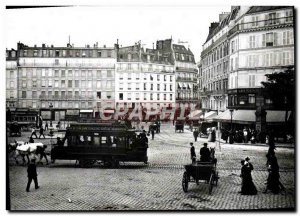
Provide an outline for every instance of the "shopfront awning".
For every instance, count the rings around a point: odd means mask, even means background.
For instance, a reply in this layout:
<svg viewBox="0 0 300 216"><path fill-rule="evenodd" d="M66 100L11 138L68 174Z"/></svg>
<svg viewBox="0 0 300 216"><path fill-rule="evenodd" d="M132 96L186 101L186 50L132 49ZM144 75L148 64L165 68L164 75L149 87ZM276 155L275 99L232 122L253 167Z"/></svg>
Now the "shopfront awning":
<svg viewBox="0 0 300 216"><path fill-rule="evenodd" d="M201 118L199 117L203 114L202 110L195 110L191 112L188 117L193 120L196 120Z"/></svg>
<svg viewBox="0 0 300 216"><path fill-rule="evenodd" d="M256 110L234 110L232 114L232 121L233 123L237 123L250 124L255 122L256 120L256 116L255 114ZM285 120L285 111L281 111L267 110L266 121L268 123L283 123ZM231 122L231 114L229 110L227 110L215 117L214 120L222 122ZM290 115L290 110L288 113L288 119Z"/></svg>
<svg viewBox="0 0 300 216"><path fill-rule="evenodd" d="M116 111L113 110L104 110L104 113L112 114Z"/></svg>
<svg viewBox="0 0 300 216"><path fill-rule="evenodd" d="M93 113L93 110L80 110L80 113Z"/></svg>
<svg viewBox="0 0 300 216"><path fill-rule="evenodd" d="M204 121L212 122L213 121L215 116L217 116L217 112L215 111L210 111L204 114Z"/></svg>
<svg viewBox="0 0 300 216"><path fill-rule="evenodd" d="M178 84L178 87L181 88L182 88L182 86L179 82Z"/></svg>

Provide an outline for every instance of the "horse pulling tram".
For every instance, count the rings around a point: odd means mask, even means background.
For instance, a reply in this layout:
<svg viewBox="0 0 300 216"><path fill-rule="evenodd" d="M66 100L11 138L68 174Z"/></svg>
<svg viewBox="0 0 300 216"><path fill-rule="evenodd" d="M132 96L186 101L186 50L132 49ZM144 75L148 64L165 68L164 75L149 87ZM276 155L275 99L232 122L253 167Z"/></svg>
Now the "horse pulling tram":
<svg viewBox="0 0 300 216"><path fill-rule="evenodd" d="M211 149L211 158L209 162L198 161L194 164L185 165L185 171L183 175L182 182L182 187L184 192L188 192L188 184L189 182L193 182L197 184L198 185L200 180L205 181L203 182L208 183L208 191L211 195L213 186L217 186L218 180L219 178L218 173L216 169L217 160L214 156L214 149Z"/></svg>
<svg viewBox="0 0 300 216"><path fill-rule="evenodd" d="M104 123L73 123L67 128L65 137L61 142L66 144L55 146L51 151L51 159L53 163L57 160L77 160L82 168L91 166L96 162L102 163L109 166L118 166L120 161L143 162L146 164L148 160L147 151L148 146L147 141L146 134L142 133L137 137L135 130L129 128L124 124L116 122L113 123L109 122Z"/></svg>

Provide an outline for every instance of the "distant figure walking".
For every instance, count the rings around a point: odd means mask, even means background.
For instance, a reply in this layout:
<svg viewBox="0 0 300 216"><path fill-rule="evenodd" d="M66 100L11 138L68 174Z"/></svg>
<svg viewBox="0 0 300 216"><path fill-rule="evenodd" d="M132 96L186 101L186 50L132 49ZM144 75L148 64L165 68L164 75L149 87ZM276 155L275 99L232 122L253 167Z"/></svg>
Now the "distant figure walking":
<svg viewBox="0 0 300 216"><path fill-rule="evenodd" d="M48 166L48 160L46 155L45 150L47 147L47 145L43 145L43 147L37 146L36 154L40 154L40 158L39 163L43 163L40 161L44 158L43 157L46 159L46 163Z"/></svg>
<svg viewBox="0 0 300 216"><path fill-rule="evenodd" d="M196 158L195 147L194 147L192 142L190 143L191 149L190 147L190 152L192 163L193 164L197 163L196 162Z"/></svg>
<svg viewBox="0 0 300 216"><path fill-rule="evenodd" d="M34 134L37 139L37 133L36 135L35 127L32 128L31 138Z"/></svg>
<svg viewBox="0 0 300 216"><path fill-rule="evenodd" d="M151 131L152 140L154 140L154 136L155 132L153 127L152 126Z"/></svg>
<svg viewBox="0 0 300 216"><path fill-rule="evenodd" d="M195 141L196 142L197 142L197 138L199 134L199 131L197 130L196 129L193 133L193 134Z"/></svg>
<svg viewBox="0 0 300 216"><path fill-rule="evenodd" d="M40 127L40 131L38 132L40 132L39 139L40 139L42 135L45 139L44 131L43 127Z"/></svg>
<svg viewBox="0 0 300 216"><path fill-rule="evenodd" d="M278 194L280 190L285 190L285 188L280 181L279 168L278 162L274 152L269 152L267 156L268 158L267 167L268 165L268 170L269 176L268 174L267 184L266 188L263 193L267 193L268 189L269 190L275 194Z"/></svg>
<svg viewBox="0 0 300 216"><path fill-rule="evenodd" d="M252 180L252 177L251 173L253 169L253 165L248 161L251 159L247 158L245 159L247 160L242 160L241 163L242 166L241 171L241 175L240 175L242 179L242 183L241 192L242 195L255 195L257 194L257 190Z"/></svg>
<svg viewBox="0 0 300 216"><path fill-rule="evenodd" d="M36 159L31 159L31 161L29 165L28 166L27 172L28 174L28 182L27 184L26 191L29 192L30 187L32 180L34 180L35 188L36 189L40 188L39 187L38 185L37 174L35 160Z"/></svg>
<svg viewBox="0 0 300 216"><path fill-rule="evenodd" d="M48 122L46 121L45 127L45 131L49 130L48 129Z"/></svg>

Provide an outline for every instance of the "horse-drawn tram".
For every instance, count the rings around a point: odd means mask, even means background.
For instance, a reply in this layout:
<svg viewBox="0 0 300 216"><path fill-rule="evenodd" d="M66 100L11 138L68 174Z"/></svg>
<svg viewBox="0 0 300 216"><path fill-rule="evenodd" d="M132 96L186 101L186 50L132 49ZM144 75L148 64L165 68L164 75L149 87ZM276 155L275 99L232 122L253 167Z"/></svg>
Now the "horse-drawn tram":
<svg viewBox="0 0 300 216"><path fill-rule="evenodd" d="M67 129L65 138L62 140L61 145L56 145L51 151L51 159L54 164L54 160L77 160L82 167L88 167L92 165L96 162L102 163L109 166L115 166L119 165L119 162L143 162L146 164L148 160L147 154L148 140L145 133L141 133L137 136L135 130L129 128L124 124L118 123L113 123L73 123Z"/></svg>

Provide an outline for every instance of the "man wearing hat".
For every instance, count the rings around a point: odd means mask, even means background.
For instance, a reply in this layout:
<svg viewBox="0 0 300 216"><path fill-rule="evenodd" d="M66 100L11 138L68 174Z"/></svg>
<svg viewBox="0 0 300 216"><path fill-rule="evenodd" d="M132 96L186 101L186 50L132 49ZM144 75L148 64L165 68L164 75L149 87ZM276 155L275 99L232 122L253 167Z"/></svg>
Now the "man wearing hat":
<svg viewBox="0 0 300 216"><path fill-rule="evenodd" d="M37 174L35 160L37 159L33 158L28 166L27 172L28 174L28 181L26 189L27 192L29 192L29 190L32 180L34 180L35 188L36 189L40 188L39 187L38 185Z"/></svg>
<svg viewBox="0 0 300 216"><path fill-rule="evenodd" d="M190 146L191 146L190 151L192 163L193 164L197 163L196 162L196 156L195 149L192 142L191 141Z"/></svg>
<svg viewBox="0 0 300 216"><path fill-rule="evenodd" d="M205 146L201 148L200 151L200 161L205 162L209 162L210 160L210 151L207 147L207 143L202 144Z"/></svg>

